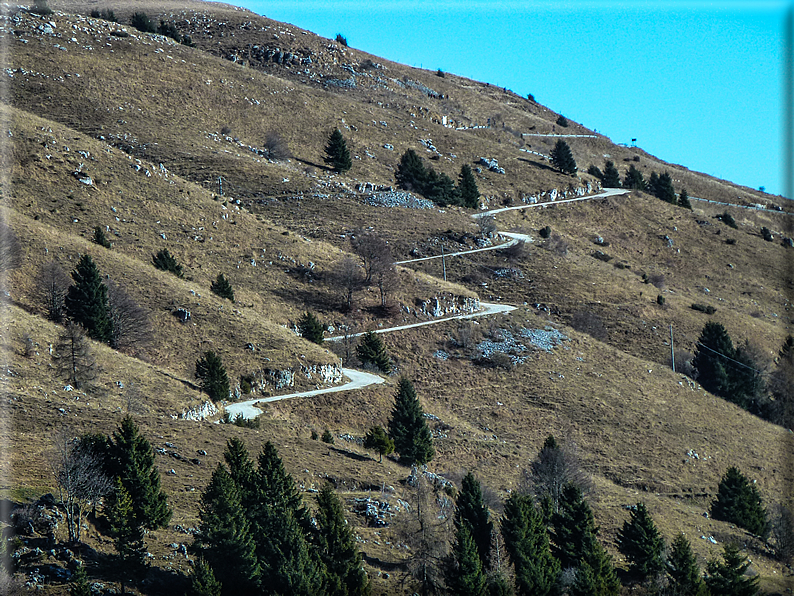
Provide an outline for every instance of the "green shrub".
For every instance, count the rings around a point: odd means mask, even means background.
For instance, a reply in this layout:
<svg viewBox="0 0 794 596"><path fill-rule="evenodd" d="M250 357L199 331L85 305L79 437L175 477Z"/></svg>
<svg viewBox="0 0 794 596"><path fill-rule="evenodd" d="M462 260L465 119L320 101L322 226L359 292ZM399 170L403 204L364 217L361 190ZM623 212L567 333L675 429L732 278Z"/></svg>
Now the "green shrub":
<svg viewBox="0 0 794 596"><path fill-rule="evenodd" d="M772 242L774 238L772 232L766 227L762 227L761 232L764 240L768 242Z"/></svg>
<svg viewBox="0 0 794 596"><path fill-rule="evenodd" d="M599 168L593 164L591 164L588 168L587 173L601 180L603 180L604 175L603 174Z"/></svg>
<svg viewBox="0 0 794 596"><path fill-rule="evenodd" d="M211 291L222 298L225 298L233 302L235 301L233 287L221 272L211 286Z"/></svg>
<svg viewBox="0 0 794 596"><path fill-rule="evenodd" d="M158 28L157 29L157 33L175 40L178 44L182 42L182 36L179 31L173 23L167 23L162 19Z"/></svg>
<svg viewBox="0 0 794 596"><path fill-rule="evenodd" d="M718 220L719 219L728 226L735 229L739 229L732 215L726 211L722 214L718 216Z"/></svg>
<svg viewBox="0 0 794 596"><path fill-rule="evenodd" d="M541 238L548 239L551 235L552 231L551 227L547 225L543 228L539 230L539 234Z"/></svg>
<svg viewBox="0 0 794 596"><path fill-rule="evenodd" d="M562 127L568 127L568 123L569 124L567 120L563 115L559 115L558 119L556 120L556 124Z"/></svg>
<svg viewBox="0 0 794 596"><path fill-rule="evenodd" d="M732 238L727 238L725 241L726 244L731 245L735 245L736 243L736 239Z"/></svg>
<svg viewBox="0 0 794 596"><path fill-rule="evenodd" d="M334 438L332 433L327 429L323 432L322 439L324 443L330 444L334 444Z"/></svg>
<svg viewBox="0 0 794 596"><path fill-rule="evenodd" d="M324 340L323 335L325 327L317 318L313 313L307 311L303 317L298 321L298 329L300 334L303 338L316 344L322 344Z"/></svg>
<svg viewBox="0 0 794 596"><path fill-rule="evenodd" d="M445 74L443 70L439 68L436 73L436 76L443 78L445 77Z"/></svg>
<svg viewBox="0 0 794 596"><path fill-rule="evenodd" d="M314 440L318 440L319 436L316 430L312 429L311 434L311 439Z"/></svg>
<svg viewBox="0 0 794 596"><path fill-rule="evenodd" d="M104 230L99 226L94 227L94 234L92 240L95 243L105 248L110 249L112 246L111 242L106 238Z"/></svg>
<svg viewBox="0 0 794 596"><path fill-rule="evenodd" d="M705 305L697 303L693 303L690 308L704 313L710 315L716 312L716 308L709 305Z"/></svg>
<svg viewBox="0 0 794 596"><path fill-rule="evenodd" d="M344 36L340 33L341 34L337 34L335 39L337 43L338 43L345 47L348 47L348 42L345 36Z"/></svg>
<svg viewBox="0 0 794 596"><path fill-rule="evenodd" d="M144 12L136 12L132 14L130 24L136 29L144 33L157 33L155 26Z"/></svg>
<svg viewBox="0 0 794 596"><path fill-rule="evenodd" d="M613 257L607 254L600 251L594 251L591 255L592 257L604 262L609 262Z"/></svg>
<svg viewBox="0 0 794 596"><path fill-rule="evenodd" d="M657 304L661 306L662 306L665 304L665 300L666 301L664 296L660 294L660 295L657 296Z"/></svg>
<svg viewBox="0 0 794 596"><path fill-rule="evenodd" d="M167 249L162 249L152 257L153 265L158 269L169 272L180 278L183 278L183 268L169 252Z"/></svg>
<svg viewBox="0 0 794 596"><path fill-rule="evenodd" d="M242 394L246 395L250 394L253 390L253 377L249 376L242 376L240 379L240 387Z"/></svg>

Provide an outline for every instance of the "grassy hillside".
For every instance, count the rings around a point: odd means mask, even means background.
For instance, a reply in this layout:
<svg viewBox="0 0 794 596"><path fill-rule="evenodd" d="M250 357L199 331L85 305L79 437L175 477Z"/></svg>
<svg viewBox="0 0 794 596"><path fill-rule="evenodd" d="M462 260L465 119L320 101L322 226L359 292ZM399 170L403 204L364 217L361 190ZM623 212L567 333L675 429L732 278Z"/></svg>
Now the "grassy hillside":
<svg viewBox="0 0 794 596"><path fill-rule="evenodd" d="M405 482L410 470L390 457L381 463L354 440L388 419L399 374L413 379L436 440L430 470L458 481L469 469L484 483L495 516L550 433L574 446L595 487L590 498L605 543L620 568L627 566L616 550L616 533L628 516L626 506L643 500L668 541L684 530L702 562L719 554L722 542L741 540L768 593L783 593L793 577L768 544L729 524L704 517L722 474L734 464L755 481L768 507L789 500L794 479L792 432L745 412L669 369L670 325L676 349L692 352L705 322L722 322L737 345L750 340L765 374L775 372L778 350L791 329L791 256L781 239L792 234L789 214L745 209L756 203L791 210L781 199L661 161L639 149L619 146L572 120L564 133L596 136L568 139L580 174L563 176L544 159L557 139L527 135L561 133L555 112L500 87L396 64L230 5L187 1L108 3L124 24L135 9L174 23L195 47L88 16L97 2L50 2L56 13L44 17L9 7L2 25L5 92L1 116L3 218L22 243L22 264L7 274L2 331L4 407L2 493L17 504L57 490L50 463L56 433L111 432L128 411L158 451L156 462L175 514L168 528L147 536L152 568L137 594L181 591L190 566L177 547L193 541L182 529L198 527L197 502L230 437L241 437L254 455L271 439L312 506L314 490L331 480L344 500L377 594L405 593L417 587L409 573L411 512L393 509L387 528L369 527L364 516L353 512L356 498L414 502L416 496ZM363 330L429 319L421 306L436 297L505 302L518 308L509 314L440 324L382 335L397 370L379 387L269 404L256 430L215 423L221 413L200 422L173 418L207 401L194 381L195 360L209 349L221 354L234 387L244 376L294 371L296 390L318 387L317 369L340 364L344 345L315 345L296 335L293 325L309 309L334 328ZM494 217L497 229L529 234L535 241L514 251L492 251L457 257L437 260L397 267L399 282L384 313L376 286L356 293L354 308L347 312L333 268L352 252L351 239L366 230L386 239L397 261L497 243L463 207L416 209L378 205L364 184L392 186L399 157L410 148L455 180L463 164L482 168L476 173L483 208L529 205ZM92 342L100 371L97 380L79 391L67 391L52 367L49 350L63 328L46 320L37 276L43 264L55 259L68 273L84 253L147 310L155 332L151 346L123 352ZM633 164L644 173L670 171L676 190L731 206L694 201L691 212L639 191L590 202L552 205L549 196L599 186L586 167L614 160L622 174ZM113 545L101 524L88 524L86 557L94 580L118 581L106 557ZM350 173L335 175L323 163L325 140L335 126L343 132L354 159ZM31 537L20 571L64 563L48 553L44 537ZM495 366L480 355L479 342L511 340L515 365ZM166 247L184 267L183 280L153 267L151 256ZM521 334L555 329L566 338L548 352ZM285 139L292 157L273 161L261 152L274 133ZM209 290L219 272L231 281L237 301L223 300ZM96 225L107 231L111 250L91 242ZM480 157L497 158L504 175L478 165ZM309 437L328 429L337 437L332 447ZM266 383L254 389L256 397L288 391ZM66 594L63 581L52 580L43 593ZM690 308L693 302L717 308L711 316ZM737 220L736 230L716 217L727 211ZM186 325L173 316L178 308L192 312ZM762 226L772 231L774 242L764 241ZM26 335L35 349L25 354Z"/></svg>

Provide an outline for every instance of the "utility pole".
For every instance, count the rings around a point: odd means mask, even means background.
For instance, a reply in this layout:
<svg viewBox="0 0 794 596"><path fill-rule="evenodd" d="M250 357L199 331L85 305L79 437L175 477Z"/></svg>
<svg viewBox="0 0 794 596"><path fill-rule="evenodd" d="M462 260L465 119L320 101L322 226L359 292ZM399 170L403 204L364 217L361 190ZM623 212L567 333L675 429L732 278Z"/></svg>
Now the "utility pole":
<svg viewBox="0 0 794 596"><path fill-rule="evenodd" d="M443 274L443 278L446 283L447 280L446 267L445 263L445 259L443 245L441 246L442 260Z"/></svg>
<svg viewBox="0 0 794 596"><path fill-rule="evenodd" d="M673 337L672 324L670 324L670 337L671 355L672 371L675 372L675 365L674 350Z"/></svg>
<svg viewBox="0 0 794 596"><path fill-rule="evenodd" d="M223 196L222 177L219 176L218 178L219 192L219 196Z"/></svg>

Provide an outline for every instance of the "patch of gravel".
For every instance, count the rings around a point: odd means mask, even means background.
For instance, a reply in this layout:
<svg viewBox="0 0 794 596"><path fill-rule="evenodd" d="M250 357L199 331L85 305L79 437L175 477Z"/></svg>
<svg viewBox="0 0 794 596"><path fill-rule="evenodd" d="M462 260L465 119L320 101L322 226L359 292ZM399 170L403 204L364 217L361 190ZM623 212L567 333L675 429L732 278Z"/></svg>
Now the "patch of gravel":
<svg viewBox="0 0 794 596"><path fill-rule="evenodd" d="M449 354L443 350L438 350L432 355L437 358L444 361L448 360L449 356Z"/></svg>
<svg viewBox="0 0 794 596"><path fill-rule="evenodd" d="M533 347L550 353L554 347L569 339L569 338L558 330L548 325L544 330L522 328L520 333L521 337L528 338Z"/></svg>
<svg viewBox="0 0 794 596"><path fill-rule="evenodd" d="M409 192L397 191L384 192L374 193L364 199L365 203L372 206L401 207L416 209L434 209L436 204L426 199L418 198Z"/></svg>

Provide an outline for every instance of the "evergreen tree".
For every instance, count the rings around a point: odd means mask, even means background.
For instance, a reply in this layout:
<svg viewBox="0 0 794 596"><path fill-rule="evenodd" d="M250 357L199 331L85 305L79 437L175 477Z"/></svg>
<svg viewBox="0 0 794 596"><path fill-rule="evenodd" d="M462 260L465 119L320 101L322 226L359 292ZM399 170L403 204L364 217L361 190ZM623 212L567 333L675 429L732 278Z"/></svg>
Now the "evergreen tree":
<svg viewBox="0 0 794 596"><path fill-rule="evenodd" d="M408 149L402 156L395 174L395 178L398 186L403 189L423 194L425 190L428 176L421 159L413 149Z"/></svg>
<svg viewBox="0 0 794 596"><path fill-rule="evenodd" d="M690 209L691 211L692 207L686 189L682 188L679 194L678 199L678 205L683 208Z"/></svg>
<svg viewBox="0 0 794 596"><path fill-rule="evenodd" d="M257 539L262 543L262 548L257 550L262 567L262 584L270 593L300 596L314 596L322 593L325 570L317 552L306 539L304 531L290 511L286 511L264 504L260 523L256 529L265 531L265 536Z"/></svg>
<svg viewBox="0 0 794 596"><path fill-rule="evenodd" d="M92 240L95 243L105 248L110 249L112 246L110 241L106 237L104 231L99 225L94 228L94 234Z"/></svg>
<svg viewBox="0 0 794 596"><path fill-rule="evenodd" d="M565 486L562 492L558 511L552 515L553 539L553 553L560 563L563 569L579 566L589 553L593 550L598 530L595 524L593 513L588 504L584 499L581 491L577 486L570 484Z"/></svg>
<svg viewBox="0 0 794 596"><path fill-rule="evenodd" d="M326 568L324 586L326 596L367 596L370 592L370 585L367 575L362 566L362 553L358 550L354 536L345 519L341 501L328 483L320 491L317 501L318 509L316 518L319 532L319 541L321 558Z"/></svg>
<svg viewBox="0 0 794 596"><path fill-rule="evenodd" d="M477 208L480 194L474 175L471 168L468 164L464 164L461 168L457 190L461 202L464 207L473 209Z"/></svg>
<svg viewBox="0 0 794 596"><path fill-rule="evenodd" d="M676 195L672 183L672 179L669 173L665 172L658 176L654 171L647 189L656 197L664 201L672 204L676 204Z"/></svg>
<svg viewBox="0 0 794 596"><path fill-rule="evenodd" d="M658 576L664 569L664 541L654 523L644 504L639 502L630 513L630 519L624 522L622 529L618 533L618 547L629 563L629 572L642 581Z"/></svg>
<svg viewBox="0 0 794 596"><path fill-rule="evenodd" d="M259 568L255 552L255 547L237 487L222 464L218 464L207 487L201 496L199 509L200 531L195 537L193 548L209 565L218 581L222 584L222 591L225 596L258 594Z"/></svg>
<svg viewBox="0 0 794 596"><path fill-rule="evenodd" d="M723 546L723 563L716 560L710 561L707 565L707 574L704 580L711 594L722 596L754 596L760 593L758 585L759 581L759 576L746 576L745 574L750 565L749 561L741 554L739 546L735 543L730 543Z"/></svg>
<svg viewBox="0 0 794 596"><path fill-rule="evenodd" d="M213 401L227 400L230 396L229 383L228 376L222 362L221 358L211 351L207 351L201 359L197 359L195 376L200 382L202 388Z"/></svg>
<svg viewBox="0 0 794 596"><path fill-rule="evenodd" d="M624 188L633 189L641 191L646 191L646 184L641 172L632 164L624 177L623 186Z"/></svg>
<svg viewBox="0 0 794 596"><path fill-rule="evenodd" d="M97 375L97 365L89 342L85 336L85 331L79 325L69 322L64 330L59 336L52 353L52 359L58 376L66 380L76 389L82 388L84 384L95 379Z"/></svg>
<svg viewBox="0 0 794 596"><path fill-rule="evenodd" d="M588 168L587 173L597 178L603 182L604 176L604 175L598 167L593 164L591 164Z"/></svg>
<svg viewBox="0 0 794 596"><path fill-rule="evenodd" d="M603 187L608 188L621 188L621 183L619 173L613 161L606 161L602 183Z"/></svg>
<svg viewBox="0 0 794 596"><path fill-rule="evenodd" d="M92 339L106 343L110 341L112 333L112 327L109 315L107 288L103 282L99 271L90 256L83 255L72 273L74 284L68 288L65 300L66 311L69 318L86 329L88 334Z"/></svg>
<svg viewBox="0 0 794 596"><path fill-rule="evenodd" d="M705 587L696 558L686 537L681 533L673 540L666 565L666 570L668 578L668 585L673 596L703 596Z"/></svg>
<svg viewBox="0 0 794 596"><path fill-rule="evenodd" d="M131 499L133 518L138 525L149 530L165 527L170 520L172 513L168 506L166 493L160 488L160 478L158 469L154 465L154 455L151 445L147 439L139 434L137 426L128 414L122 421L118 429L113 433L110 449L110 467L114 476L119 480Z"/></svg>
<svg viewBox="0 0 794 596"><path fill-rule="evenodd" d="M506 549L515 569L516 592L520 596L552 596L556 594L561 565L551 554L547 529L542 515L529 496L513 493L506 502L504 516L501 527Z"/></svg>
<svg viewBox="0 0 794 596"><path fill-rule="evenodd" d="M143 528L135 513L133 499L121 481L117 477L114 498L110 501L106 512L111 528L111 533L114 539L114 544L121 567L119 571L122 577L122 592L124 592L124 580L130 576L135 577L139 576L145 565L145 557L146 551Z"/></svg>
<svg viewBox="0 0 794 596"><path fill-rule="evenodd" d="M332 169L338 173L344 173L350 170L352 163L351 157L344 138L339 129L335 129L330 135L325 150L326 155L324 159L325 163L329 165Z"/></svg>
<svg viewBox="0 0 794 596"><path fill-rule="evenodd" d="M454 520L455 527L459 529L463 526L468 526L477 549L484 571L490 570L490 554L493 530L493 526L488 509L484 502L480 483L470 471L462 480L461 489L457 496Z"/></svg>
<svg viewBox="0 0 794 596"><path fill-rule="evenodd" d="M131 25L141 32L148 33L156 33L156 29L154 23L152 23L149 17L143 12L136 12L132 14L131 21Z"/></svg>
<svg viewBox="0 0 794 596"><path fill-rule="evenodd" d="M475 541L467 524L456 527L456 538L446 566L446 582L449 592L458 596L487 596L487 577L484 571Z"/></svg>
<svg viewBox="0 0 794 596"><path fill-rule="evenodd" d="M383 428L379 426L372 426L366 434L363 446L368 449L373 449L379 453L380 457L379 463L382 463L382 459L383 455L388 455L393 452L395 448L394 441L391 439Z"/></svg>
<svg viewBox="0 0 794 596"><path fill-rule="evenodd" d="M720 482L716 499L711 504L711 514L713 518L733 523L760 537L765 537L768 529L767 515L760 496L755 485L749 481L736 467L730 467Z"/></svg>
<svg viewBox="0 0 794 596"><path fill-rule="evenodd" d="M488 577L487 592L488 596L514 596L514 592L504 575L500 571L492 574Z"/></svg>
<svg viewBox="0 0 794 596"><path fill-rule="evenodd" d="M241 499L246 508L250 506L254 506L256 487L256 473L253 462L243 441L238 438L234 437L228 439L226 449L224 453L224 459L229 469L229 474L234 481L240 493Z"/></svg>
<svg viewBox="0 0 794 596"><path fill-rule="evenodd" d="M400 454L400 460L410 465L415 464L424 464L430 461L434 455L434 450L432 444L432 437L423 415L423 411L411 381L403 376L399 381L394 405L389 423L389 435L394 442L396 451Z"/></svg>
<svg viewBox="0 0 794 596"><path fill-rule="evenodd" d="M704 326L698 341L698 348L691 363L697 372L697 380L707 391L722 397L727 397L730 393L730 381L727 369L729 359L733 359L736 355L732 340L723 326L719 323L710 321Z"/></svg>
<svg viewBox="0 0 794 596"><path fill-rule="evenodd" d="M576 580L570 591L570 596L618 596L621 586L609 554L597 540L593 540L587 553L576 573Z"/></svg>
<svg viewBox="0 0 794 596"><path fill-rule="evenodd" d="M650 177L646 185L646 189L655 196L657 196L658 189L659 183L659 177L656 172L652 172Z"/></svg>
<svg viewBox="0 0 794 596"><path fill-rule="evenodd" d="M323 335L325 328L313 313L307 311L303 317L302 316L298 323L298 329L302 337L316 344L322 344L324 340Z"/></svg>
<svg viewBox="0 0 794 596"><path fill-rule="evenodd" d="M357 355L364 365L369 365L374 367L384 373L391 373L391 364L389 355L380 336L373 331L369 331L362 338L359 344L356 348Z"/></svg>
<svg viewBox="0 0 794 596"><path fill-rule="evenodd" d="M70 581L69 592L69 596L92 596L92 594L84 564L80 564L76 569Z"/></svg>
<svg viewBox="0 0 794 596"><path fill-rule="evenodd" d="M162 249L152 256L153 265L158 269L172 273L179 278L183 278L183 267L179 264L174 256L170 254L167 249Z"/></svg>
<svg viewBox="0 0 794 596"><path fill-rule="evenodd" d="M222 592L222 587L220 582L216 579L212 569L203 559L199 558L194 564L193 571L190 577L190 586L186 596L221 596Z"/></svg>
<svg viewBox="0 0 794 596"><path fill-rule="evenodd" d="M577 169L577 166L569 146L566 142L561 139L559 139L550 153L551 162L555 167L563 173L572 175L576 173Z"/></svg>
<svg viewBox="0 0 794 596"><path fill-rule="evenodd" d="M283 511L288 511L306 532L307 536L313 533L309 513L296 486L295 481L286 470L276 448L271 442L267 441L258 458L258 465L255 476L255 501L260 504L264 504Z"/></svg>
<svg viewBox="0 0 794 596"><path fill-rule="evenodd" d="M211 285L210 290L220 297L234 302L235 298L233 289L230 283L221 272L216 279Z"/></svg>
<svg viewBox="0 0 794 596"><path fill-rule="evenodd" d="M437 174L431 167L427 171L427 178L425 186L422 193L425 197L441 207L445 207L451 204L458 203L459 198L453 181L446 173Z"/></svg>

